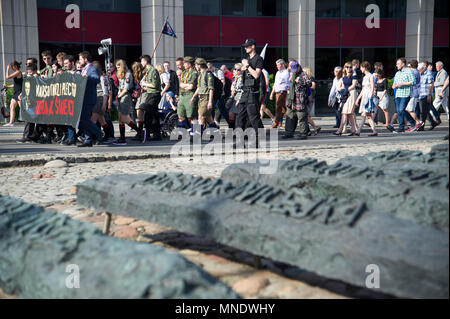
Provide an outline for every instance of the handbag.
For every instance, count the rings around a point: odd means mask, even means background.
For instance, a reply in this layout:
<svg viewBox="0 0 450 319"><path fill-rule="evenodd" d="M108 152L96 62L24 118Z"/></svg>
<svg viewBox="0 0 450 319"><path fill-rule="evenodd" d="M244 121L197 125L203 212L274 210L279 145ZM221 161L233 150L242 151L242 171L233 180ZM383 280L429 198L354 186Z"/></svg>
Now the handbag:
<svg viewBox="0 0 450 319"><path fill-rule="evenodd" d="M131 95L133 99L137 99L141 96L142 92L141 94L141 88L139 83L135 80L134 79L134 84L135 84Z"/></svg>
<svg viewBox="0 0 450 319"><path fill-rule="evenodd" d="M229 97L228 97L225 103L225 106L227 110L230 110L235 102L234 98L235 97L231 96Z"/></svg>

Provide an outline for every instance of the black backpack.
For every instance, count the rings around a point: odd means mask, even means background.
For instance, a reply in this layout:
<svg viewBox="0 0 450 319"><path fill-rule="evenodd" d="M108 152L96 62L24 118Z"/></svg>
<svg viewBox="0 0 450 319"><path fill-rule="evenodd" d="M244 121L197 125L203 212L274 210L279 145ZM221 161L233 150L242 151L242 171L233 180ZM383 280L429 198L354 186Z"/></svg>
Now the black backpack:
<svg viewBox="0 0 450 319"><path fill-rule="evenodd" d="M225 95L225 99L229 97L230 95L231 97L231 92L232 80L231 80L227 77L225 75L225 85L224 89Z"/></svg>
<svg viewBox="0 0 450 319"><path fill-rule="evenodd" d="M221 81L210 71L208 71L207 74L211 74L213 78L214 82L214 92L213 97L214 101L215 101L219 100L222 95L223 89L223 85ZM207 76L205 76L205 85L207 85Z"/></svg>

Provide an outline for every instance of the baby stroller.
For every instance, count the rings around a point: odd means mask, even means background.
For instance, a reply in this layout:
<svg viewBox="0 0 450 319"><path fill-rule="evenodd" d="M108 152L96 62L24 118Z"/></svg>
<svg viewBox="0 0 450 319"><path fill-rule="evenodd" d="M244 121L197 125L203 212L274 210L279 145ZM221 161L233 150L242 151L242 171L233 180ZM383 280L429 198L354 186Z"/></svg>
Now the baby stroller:
<svg viewBox="0 0 450 319"><path fill-rule="evenodd" d="M176 128L178 124L178 117L177 112L173 110L171 105L165 98L159 105L158 109L158 113L160 121L161 131L161 135L163 138L166 137L170 137L172 130ZM170 94L172 98L174 98L173 94L171 94L173 92L171 92L167 94Z"/></svg>

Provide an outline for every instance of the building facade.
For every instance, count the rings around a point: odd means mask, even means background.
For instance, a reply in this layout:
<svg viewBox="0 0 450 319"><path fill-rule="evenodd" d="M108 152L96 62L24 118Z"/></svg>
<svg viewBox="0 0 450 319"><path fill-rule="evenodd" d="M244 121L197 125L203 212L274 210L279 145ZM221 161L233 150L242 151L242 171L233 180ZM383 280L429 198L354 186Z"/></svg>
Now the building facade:
<svg viewBox="0 0 450 319"><path fill-rule="evenodd" d="M41 51L49 49L55 54L61 51L75 54L83 50L89 50L96 59L103 60L96 52L101 39L113 38L113 58L125 58L130 64L143 53L151 54L167 17L178 38L163 35L154 56L156 64L167 60L173 63L177 57L186 55L201 56L217 64L232 64L240 60L244 53L240 45L248 38L255 38L259 51L267 43L266 65L269 71L275 71L275 61L279 58L298 58L302 65L313 68L316 79L325 80L332 78L332 68L354 58L371 62L380 61L385 64L388 76L393 76L396 57L402 57L432 60L441 59L447 66L449 62L448 9L448 0L192 0L0 0L1 8L0 22L1 60L2 75L0 81L4 80L5 65L14 59L24 61L27 56L38 56ZM380 21L378 27L367 27L367 21L373 13L367 7L374 4L378 7ZM68 28L67 20L73 13L68 6L75 4L79 9L79 26Z"/></svg>

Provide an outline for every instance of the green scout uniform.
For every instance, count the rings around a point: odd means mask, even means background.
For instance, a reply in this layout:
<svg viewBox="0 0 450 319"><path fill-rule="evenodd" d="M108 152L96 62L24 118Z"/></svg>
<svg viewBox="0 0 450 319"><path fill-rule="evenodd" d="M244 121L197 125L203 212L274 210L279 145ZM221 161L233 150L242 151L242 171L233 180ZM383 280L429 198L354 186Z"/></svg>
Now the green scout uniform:
<svg viewBox="0 0 450 319"><path fill-rule="evenodd" d="M42 75L49 77L52 77L53 75L53 71L51 66L49 65L47 65L47 66L43 68L43 69L39 71L39 74Z"/></svg>
<svg viewBox="0 0 450 319"><path fill-rule="evenodd" d="M159 73L152 65L148 65L144 71L144 75L143 80L148 83L152 84L155 87L147 87L138 100L136 104L138 109L147 110L149 106L157 107L159 103L161 97L160 92L161 94L161 79Z"/></svg>
<svg viewBox="0 0 450 319"><path fill-rule="evenodd" d="M196 89L198 77L198 73L193 67L184 71L181 76L182 83L189 84L193 84L194 86L192 90L187 90L180 87L180 96L178 104L177 112L179 117L190 118L197 118L197 100L191 105L190 101Z"/></svg>
<svg viewBox="0 0 450 319"><path fill-rule="evenodd" d="M214 83L213 74L206 69L203 69L198 79L198 89L199 101L198 110L199 116L204 117L211 117L211 110L208 110L209 94L210 90L214 90Z"/></svg>

